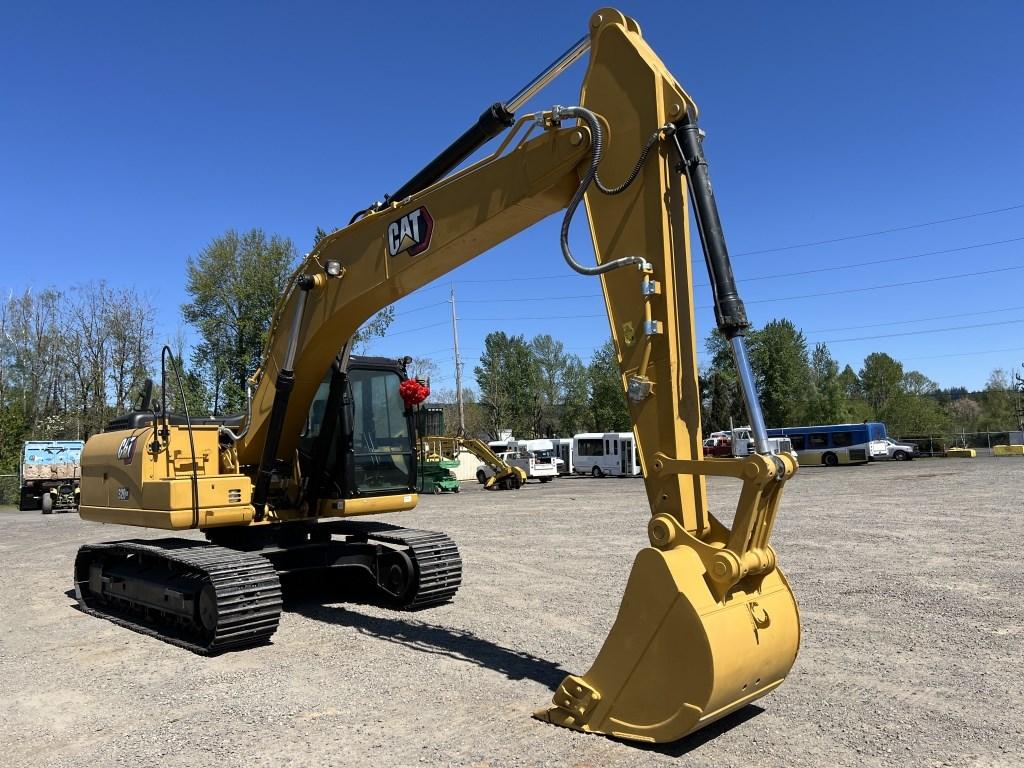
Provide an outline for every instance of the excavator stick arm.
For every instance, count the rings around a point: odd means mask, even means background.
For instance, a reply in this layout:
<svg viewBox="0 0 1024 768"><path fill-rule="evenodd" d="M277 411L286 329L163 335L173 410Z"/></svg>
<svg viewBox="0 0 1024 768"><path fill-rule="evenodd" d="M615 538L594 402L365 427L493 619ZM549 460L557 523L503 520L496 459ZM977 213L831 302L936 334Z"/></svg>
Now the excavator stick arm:
<svg viewBox="0 0 1024 768"><path fill-rule="evenodd" d="M535 715L560 726L643 741L669 742L700 728L774 689L786 677L800 644L796 602L768 542L784 483L797 468L791 457L756 455L740 460L704 461L701 448L700 405L688 211L691 193L697 196L697 222L715 292L718 325L741 351L746 319L734 283L704 165L696 186L687 163L703 162L702 152L674 141L656 141L643 165L637 165L638 150L656 127L666 125L665 137L696 128L696 107L640 36L638 25L613 9L602 9L591 19L591 58L582 93L581 104L606 120L613 138L605 149L600 171L605 190L592 186L584 199L598 264L637 255L648 262L643 274L620 268L600 276L652 514L648 530L652 546L637 555L616 621L589 672L565 678L550 706ZM705 475L732 476L743 482L731 532L708 512ZM761 416L755 393L748 400L748 410Z"/></svg>

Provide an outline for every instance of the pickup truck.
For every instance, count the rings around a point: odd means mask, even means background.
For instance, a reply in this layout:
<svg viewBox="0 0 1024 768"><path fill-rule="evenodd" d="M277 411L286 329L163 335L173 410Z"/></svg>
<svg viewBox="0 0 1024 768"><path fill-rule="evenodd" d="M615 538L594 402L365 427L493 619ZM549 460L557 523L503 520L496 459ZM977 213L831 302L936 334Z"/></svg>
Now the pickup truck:
<svg viewBox="0 0 1024 768"><path fill-rule="evenodd" d="M19 507L22 511L40 509L44 515L56 511L75 511L78 505L81 472L80 457L85 442L80 440L68 441L27 441L24 446L20 472L21 487Z"/></svg>
<svg viewBox="0 0 1024 768"><path fill-rule="evenodd" d="M891 460L900 461L912 460L919 452L918 445L911 443L905 443L897 441L887 437L882 441L886 444L887 458Z"/></svg>
<svg viewBox="0 0 1024 768"><path fill-rule="evenodd" d="M705 457L721 458L722 457L730 457L732 453L731 439L727 436L721 435L707 437L703 442L703 453Z"/></svg>

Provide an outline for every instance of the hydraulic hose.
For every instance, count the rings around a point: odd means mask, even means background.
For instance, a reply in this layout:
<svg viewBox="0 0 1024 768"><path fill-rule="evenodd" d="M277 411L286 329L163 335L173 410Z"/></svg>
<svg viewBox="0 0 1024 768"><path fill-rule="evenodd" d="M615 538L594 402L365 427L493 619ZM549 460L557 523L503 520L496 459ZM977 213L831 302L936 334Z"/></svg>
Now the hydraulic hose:
<svg viewBox="0 0 1024 768"><path fill-rule="evenodd" d="M253 394L251 382L247 382L246 387L247 408L246 409L246 419L243 427L237 434L224 424L219 427L219 434L223 435L228 438L231 442L236 443L242 439L248 432L252 421L252 400Z"/></svg>
<svg viewBox="0 0 1024 768"><path fill-rule="evenodd" d="M563 107L555 106L552 117L555 121L570 118L578 118L586 123L591 133L591 162L568 206L561 226L561 250L566 263L575 271L584 275L600 275L622 267L634 265L643 267L648 264L642 256L628 256L591 267L581 264L573 257L568 240L571 221L576 210L590 186L595 180L603 152L603 133L597 116L591 111L582 107Z"/></svg>

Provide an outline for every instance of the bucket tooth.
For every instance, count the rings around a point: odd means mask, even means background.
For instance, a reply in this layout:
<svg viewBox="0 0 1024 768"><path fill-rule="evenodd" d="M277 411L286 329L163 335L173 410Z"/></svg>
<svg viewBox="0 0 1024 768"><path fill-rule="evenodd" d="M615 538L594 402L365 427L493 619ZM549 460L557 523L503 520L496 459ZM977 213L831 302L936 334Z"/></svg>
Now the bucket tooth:
<svg viewBox="0 0 1024 768"><path fill-rule="evenodd" d="M553 697L553 705L534 714L541 720L581 731L649 742L672 742L726 715L774 689L784 680L794 661L799 643L799 623L796 603L785 577L777 568L761 576L745 579L720 600L715 599L699 556L688 546L679 546L669 550L643 549L636 558L616 620L592 668L582 676L567 676Z"/></svg>

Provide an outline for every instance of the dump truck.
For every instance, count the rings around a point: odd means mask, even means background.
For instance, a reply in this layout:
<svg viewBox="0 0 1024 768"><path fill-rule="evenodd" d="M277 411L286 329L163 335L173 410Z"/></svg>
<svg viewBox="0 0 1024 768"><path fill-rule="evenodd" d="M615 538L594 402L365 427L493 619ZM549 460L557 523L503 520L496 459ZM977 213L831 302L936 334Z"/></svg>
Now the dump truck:
<svg viewBox="0 0 1024 768"><path fill-rule="evenodd" d="M24 511L40 509L43 514L65 511L76 511L78 507L81 472L80 458L85 442L80 440L37 440L25 442L19 474L21 483L19 508Z"/></svg>

